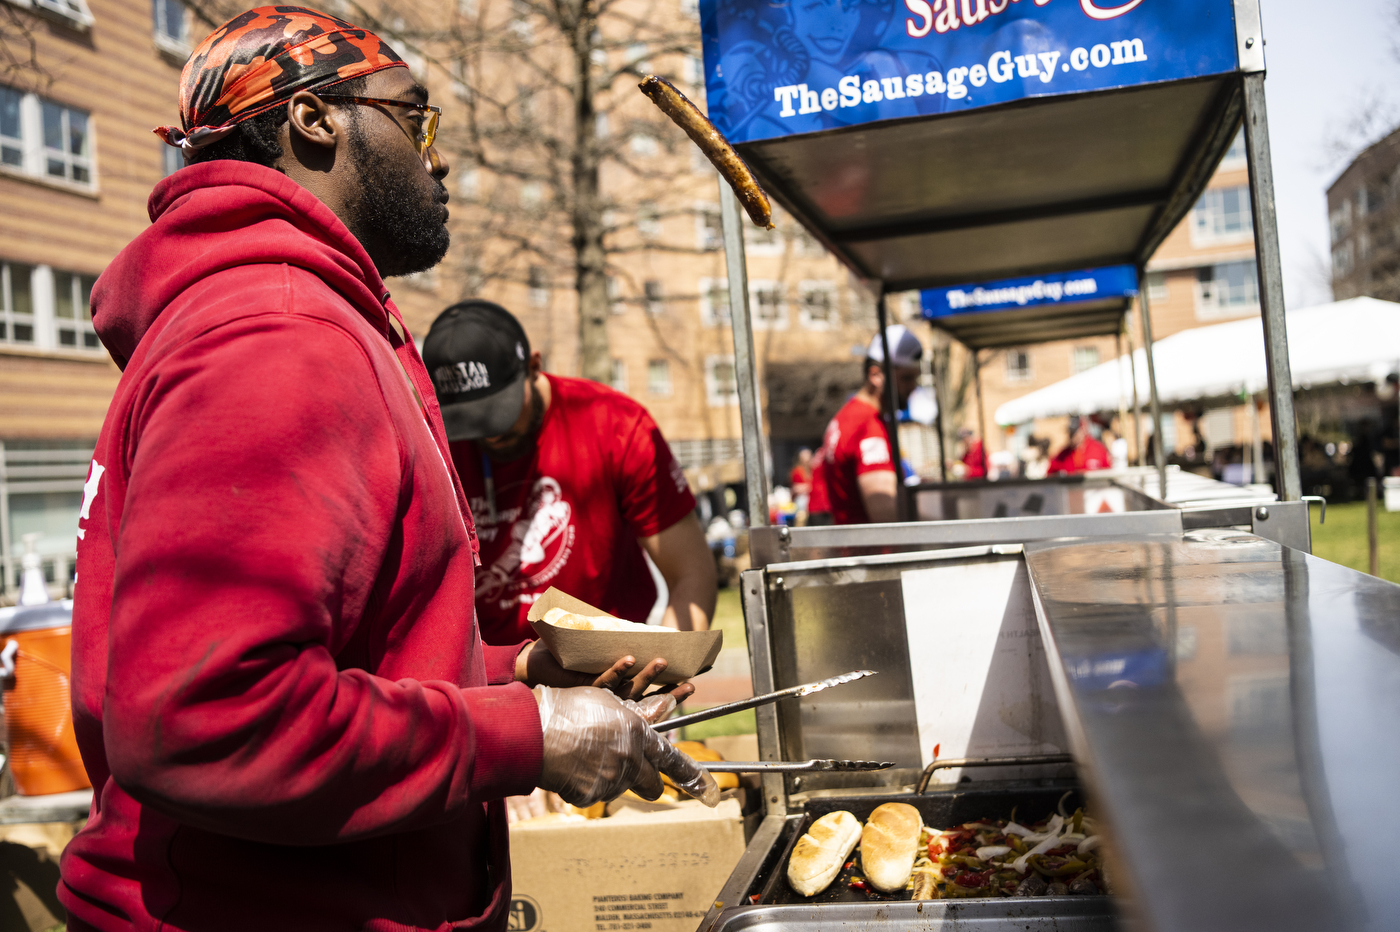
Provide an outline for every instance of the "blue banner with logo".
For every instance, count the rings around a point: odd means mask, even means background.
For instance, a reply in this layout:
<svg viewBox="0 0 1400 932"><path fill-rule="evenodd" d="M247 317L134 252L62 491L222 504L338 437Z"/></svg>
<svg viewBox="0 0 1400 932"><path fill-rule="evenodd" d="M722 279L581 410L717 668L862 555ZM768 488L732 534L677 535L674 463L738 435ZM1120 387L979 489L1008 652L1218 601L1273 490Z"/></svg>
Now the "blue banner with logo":
<svg viewBox="0 0 1400 932"><path fill-rule="evenodd" d="M1002 311L1044 305L1063 305L1136 295L1138 288L1136 270L1129 264L1078 271L924 290L921 294L922 313L926 320L971 313Z"/></svg>
<svg viewBox="0 0 1400 932"><path fill-rule="evenodd" d="M1238 69L1232 0L700 0L708 111L711 119L732 143L740 143L887 120L971 109L1032 97L1061 95L1225 73Z"/></svg>

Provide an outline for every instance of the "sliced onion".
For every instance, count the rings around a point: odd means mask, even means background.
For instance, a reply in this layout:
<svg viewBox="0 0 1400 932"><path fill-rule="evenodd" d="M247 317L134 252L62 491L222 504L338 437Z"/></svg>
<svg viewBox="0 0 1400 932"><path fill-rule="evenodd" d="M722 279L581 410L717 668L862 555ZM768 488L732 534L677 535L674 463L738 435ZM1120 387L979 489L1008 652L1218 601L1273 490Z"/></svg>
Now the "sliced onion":
<svg viewBox="0 0 1400 932"><path fill-rule="evenodd" d="M1014 861L1011 866L1019 873L1025 873L1029 858L1034 855L1043 853L1057 846L1060 842L1060 831L1063 827L1065 821L1057 815L1051 819L1046 832L1039 836L1025 835L1026 841L1037 837L1041 839L1036 846Z"/></svg>
<svg viewBox="0 0 1400 932"><path fill-rule="evenodd" d="M1007 854L1012 850L1010 846L998 845L982 846L976 850L977 858L983 861L987 861L992 858Z"/></svg>
<svg viewBox="0 0 1400 932"><path fill-rule="evenodd" d="M1084 855L1098 847L1101 841L1101 836L1097 835L1093 835L1086 838L1078 844L1076 853L1080 855Z"/></svg>
<svg viewBox="0 0 1400 932"><path fill-rule="evenodd" d="M1055 815L1050 820L1045 831L1040 833L1032 832L1025 833L1023 837L1025 841L1039 841L1054 838L1058 838L1065 825L1065 821L1060 815Z"/></svg>
<svg viewBox="0 0 1400 932"><path fill-rule="evenodd" d="M1007 826L1002 830L1004 835L1015 834L1023 836L1032 835L1032 830L1013 822L1009 822Z"/></svg>

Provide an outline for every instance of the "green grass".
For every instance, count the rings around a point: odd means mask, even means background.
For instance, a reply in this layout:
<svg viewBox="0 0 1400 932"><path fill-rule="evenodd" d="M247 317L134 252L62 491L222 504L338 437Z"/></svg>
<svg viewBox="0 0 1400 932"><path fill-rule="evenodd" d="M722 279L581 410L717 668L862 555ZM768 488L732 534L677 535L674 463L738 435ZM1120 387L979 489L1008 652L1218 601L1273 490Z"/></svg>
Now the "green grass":
<svg viewBox="0 0 1400 932"><path fill-rule="evenodd" d="M683 740L703 741L711 737L748 734L756 734L755 710L750 709L680 728ZM703 707L695 707L685 706L684 713L701 711Z"/></svg>
<svg viewBox="0 0 1400 932"><path fill-rule="evenodd" d="M739 589L736 587L719 589L716 608L710 627L724 631L724 649L738 649L747 650L746 632Z"/></svg>
<svg viewBox="0 0 1400 932"><path fill-rule="evenodd" d="M1366 505L1364 501L1327 506L1326 524L1318 524L1319 508L1312 507L1312 535L1313 553L1321 558L1368 573L1368 543ZM1377 502L1378 555L1378 576L1400 584L1400 512L1389 513Z"/></svg>

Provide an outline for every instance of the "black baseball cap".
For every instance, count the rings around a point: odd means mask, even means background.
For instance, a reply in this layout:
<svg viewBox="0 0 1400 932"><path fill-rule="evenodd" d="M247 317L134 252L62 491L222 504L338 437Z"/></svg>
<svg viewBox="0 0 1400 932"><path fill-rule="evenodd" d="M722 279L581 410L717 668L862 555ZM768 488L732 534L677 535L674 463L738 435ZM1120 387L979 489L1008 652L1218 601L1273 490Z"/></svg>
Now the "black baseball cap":
<svg viewBox="0 0 1400 932"><path fill-rule="evenodd" d="M488 301L472 299L450 306L433 322L423 343L422 357L434 384L449 441L495 437L507 432L518 419L524 400L523 383L529 372L530 347L527 335L517 319L501 306Z"/></svg>

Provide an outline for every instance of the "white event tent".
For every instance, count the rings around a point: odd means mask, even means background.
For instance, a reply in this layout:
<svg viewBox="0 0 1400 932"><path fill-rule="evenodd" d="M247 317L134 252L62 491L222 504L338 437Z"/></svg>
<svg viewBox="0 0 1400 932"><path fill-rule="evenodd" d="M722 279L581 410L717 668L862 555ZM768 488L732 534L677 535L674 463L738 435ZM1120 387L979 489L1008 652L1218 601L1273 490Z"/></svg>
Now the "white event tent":
<svg viewBox="0 0 1400 932"><path fill-rule="evenodd" d="M1294 389L1339 383L1379 381L1400 370L1400 303L1362 297L1287 313L1287 332ZM1267 384L1262 324L1258 316L1184 331L1155 342L1153 353L1162 405L1265 391ZM999 425L1017 425L1039 418L1117 410L1123 396L1131 403L1130 365L1115 359L1001 405L994 414ZM1134 360L1139 398L1145 406L1149 394L1145 350L1137 349Z"/></svg>

